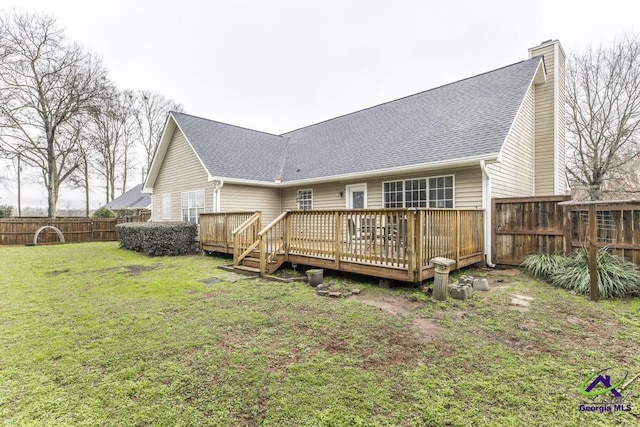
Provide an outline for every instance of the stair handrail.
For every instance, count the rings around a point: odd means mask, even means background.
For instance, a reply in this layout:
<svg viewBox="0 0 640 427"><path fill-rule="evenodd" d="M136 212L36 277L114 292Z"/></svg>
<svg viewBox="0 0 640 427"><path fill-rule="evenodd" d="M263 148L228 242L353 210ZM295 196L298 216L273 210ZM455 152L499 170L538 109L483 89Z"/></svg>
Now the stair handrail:
<svg viewBox="0 0 640 427"><path fill-rule="evenodd" d="M261 211L255 213L238 227L232 231L233 242L233 264L237 266L249 253L259 245L260 239L255 236L254 241L251 245L240 254L240 236L250 227L256 223L258 223L257 229L259 229L261 225L260 223L261 219Z"/></svg>
<svg viewBox="0 0 640 427"><path fill-rule="evenodd" d="M261 275L266 274L266 269L267 263L273 259L274 254L266 254L266 246L265 241L267 237L267 233L274 227L283 220L290 214L290 211L284 211L275 219L258 233L258 237L260 256L260 267ZM277 253L280 248L279 248L273 253Z"/></svg>

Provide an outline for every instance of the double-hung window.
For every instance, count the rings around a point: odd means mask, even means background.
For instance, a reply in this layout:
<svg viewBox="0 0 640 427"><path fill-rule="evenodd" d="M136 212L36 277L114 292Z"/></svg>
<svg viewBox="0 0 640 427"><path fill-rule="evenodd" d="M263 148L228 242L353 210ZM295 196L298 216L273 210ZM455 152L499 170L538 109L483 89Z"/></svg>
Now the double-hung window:
<svg viewBox="0 0 640 427"><path fill-rule="evenodd" d="M204 213L205 202L203 189L198 191L182 192L182 220L186 222L198 223L199 219L199 214Z"/></svg>
<svg viewBox="0 0 640 427"><path fill-rule="evenodd" d="M313 193L312 189L306 189L302 190L297 190L297 202L299 210L309 210L313 209Z"/></svg>
<svg viewBox="0 0 640 427"><path fill-rule="evenodd" d="M445 176L429 178L429 207L434 208L453 208L453 190L454 186L453 179L453 175Z"/></svg>
<svg viewBox="0 0 640 427"><path fill-rule="evenodd" d="M423 178L384 182L383 186L384 208L452 208L454 204L453 191L453 175L439 177Z"/></svg>

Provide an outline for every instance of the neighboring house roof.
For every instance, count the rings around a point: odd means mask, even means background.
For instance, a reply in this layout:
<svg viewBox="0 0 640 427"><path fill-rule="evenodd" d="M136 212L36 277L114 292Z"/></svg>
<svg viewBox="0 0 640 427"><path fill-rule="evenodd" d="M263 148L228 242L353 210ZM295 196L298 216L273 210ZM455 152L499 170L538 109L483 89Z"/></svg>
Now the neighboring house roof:
<svg viewBox="0 0 640 427"><path fill-rule="evenodd" d="M112 210L129 209L146 209L150 207L151 203L151 196L148 194L142 193L143 184L139 184L121 195L104 206Z"/></svg>
<svg viewBox="0 0 640 427"><path fill-rule="evenodd" d="M530 86L539 72L544 73L540 56L456 82L295 130L279 136L213 121L181 113L171 112L170 117L184 134L211 178L232 179L269 183L280 177L287 183L409 167L444 164L470 158L497 157L503 145ZM152 188L173 132L172 124L169 120L144 190Z"/></svg>

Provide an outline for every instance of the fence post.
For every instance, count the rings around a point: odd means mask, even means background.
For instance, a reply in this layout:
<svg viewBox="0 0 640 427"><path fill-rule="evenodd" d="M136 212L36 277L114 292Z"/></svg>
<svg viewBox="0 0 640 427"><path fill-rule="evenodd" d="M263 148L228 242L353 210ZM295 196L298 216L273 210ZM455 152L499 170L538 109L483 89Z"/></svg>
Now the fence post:
<svg viewBox="0 0 640 427"><path fill-rule="evenodd" d="M599 297L598 292L597 265L597 252L596 248L597 236L597 227L596 208L595 204L589 204L589 211L588 221L589 229L589 260L590 282L590 297L592 301L597 302Z"/></svg>

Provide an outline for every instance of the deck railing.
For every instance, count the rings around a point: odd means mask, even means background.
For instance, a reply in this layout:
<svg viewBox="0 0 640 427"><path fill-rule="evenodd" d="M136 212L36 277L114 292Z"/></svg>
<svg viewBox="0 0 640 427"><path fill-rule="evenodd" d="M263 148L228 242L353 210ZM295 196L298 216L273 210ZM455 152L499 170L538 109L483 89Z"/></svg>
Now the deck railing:
<svg viewBox="0 0 640 427"><path fill-rule="evenodd" d="M232 231L237 228L250 218L256 212L230 212L226 213L204 213L199 215L200 233L200 245L201 249L213 249L220 248L221 251L228 252L233 248L233 240Z"/></svg>
<svg viewBox="0 0 640 427"><path fill-rule="evenodd" d="M247 220L234 231L233 249L235 266L254 250L258 250L260 254L260 269L263 274L278 262L289 261L366 274L387 274L387 277L410 281L420 281L432 275L430 260L438 255L456 260L457 268L484 260L484 211L472 209L345 209L341 210L318 210L285 212L261 231L257 226L258 222L256 215Z"/></svg>
<svg viewBox="0 0 640 427"><path fill-rule="evenodd" d="M422 209L418 211L420 225L418 229L423 229L422 249L421 264L423 268L430 265L429 260L437 256L441 256L455 260L460 265L460 260L470 256L474 256L480 253L484 253L484 210L444 209Z"/></svg>

